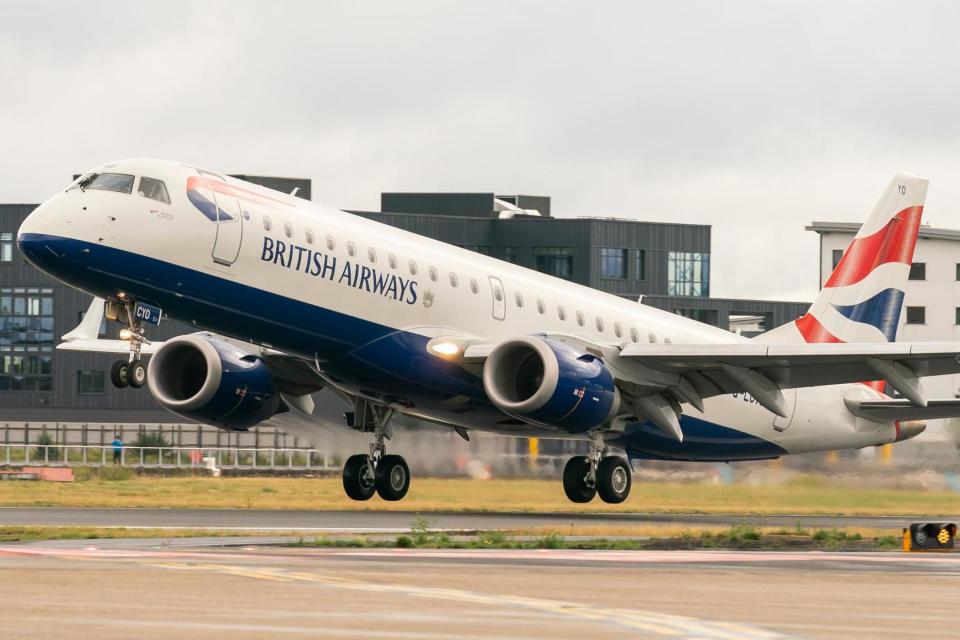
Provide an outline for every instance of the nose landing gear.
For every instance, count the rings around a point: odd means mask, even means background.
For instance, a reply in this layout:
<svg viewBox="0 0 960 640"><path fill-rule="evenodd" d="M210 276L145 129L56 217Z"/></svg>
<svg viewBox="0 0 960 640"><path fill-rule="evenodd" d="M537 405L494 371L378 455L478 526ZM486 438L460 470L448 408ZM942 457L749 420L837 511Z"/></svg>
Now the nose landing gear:
<svg viewBox="0 0 960 640"><path fill-rule="evenodd" d="M605 445L602 431L592 434L590 452L589 456L578 456L570 459L565 466L563 474L563 485L565 493L569 500L576 503L589 503L598 493L604 502L615 504L621 503L628 497L632 484L632 473L628 462L620 456L603 456Z"/></svg>
<svg viewBox="0 0 960 640"><path fill-rule="evenodd" d="M374 441L370 446L370 453L350 456L344 464L342 478L345 492L351 499L361 501L370 499L376 492L383 499L389 501L398 501L406 496L410 483L409 467L402 456L386 454L385 439L390 439L392 432L389 422L394 410L369 403L362 399L357 398L351 426L360 431L373 431Z"/></svg>
<svg viewBox="0 0 960 640"><path fill-rule="evenodd" d="M123 303L127 328L121 331L121 337L129 341L130 345L130 353L127 358L116 360L111 368L110 375L112 384L118 388L123 388L128 386L132 388L142 388L146 382L146 368L141 359L142 345L150 343L145 336L144 322L135 311L135 302L126 299Z"/></svg>

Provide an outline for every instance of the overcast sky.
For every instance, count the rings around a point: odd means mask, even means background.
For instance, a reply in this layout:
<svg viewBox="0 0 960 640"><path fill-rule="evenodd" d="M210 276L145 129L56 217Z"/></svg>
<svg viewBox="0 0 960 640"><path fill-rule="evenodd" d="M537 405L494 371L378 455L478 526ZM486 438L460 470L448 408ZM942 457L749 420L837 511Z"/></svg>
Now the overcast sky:
<svg viewBox="0 0 960 640"><path fill-rule="evenodd" d="M488 191L550 195L557 216L597 215L704 224L713 226L713 296L811 300L817 285L817 237L803 228L813 219L862 221L894 172L905 171L932 179L925 219L933 225L960 228L960 6L956 3L722 2L281 2L45 3L0 1L0 202L39 202L63 186L73 173L113 159L140 156L172 158L222 171L310 177L315 200L343 208L378 209L381 190Z"/></svg>

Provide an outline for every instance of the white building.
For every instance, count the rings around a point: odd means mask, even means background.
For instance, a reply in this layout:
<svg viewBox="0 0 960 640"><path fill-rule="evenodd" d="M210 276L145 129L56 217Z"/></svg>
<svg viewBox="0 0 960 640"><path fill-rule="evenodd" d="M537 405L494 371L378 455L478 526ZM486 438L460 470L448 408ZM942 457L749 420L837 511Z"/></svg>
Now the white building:
<svg viewBox="0 0 960 640"><path fill-rule="evenodd" d="M904 300L904 309L900 316L897 334L897 341L960 341L960 231L921 226ZM857 223L833 222L814 222L805 229L819 233L820 239L820 287L824 284L861 225ZM930 398L960 398L960 374L925 378L924 385ZM928 428L931 436L944 436L942 421L930 421Z"/></svg>

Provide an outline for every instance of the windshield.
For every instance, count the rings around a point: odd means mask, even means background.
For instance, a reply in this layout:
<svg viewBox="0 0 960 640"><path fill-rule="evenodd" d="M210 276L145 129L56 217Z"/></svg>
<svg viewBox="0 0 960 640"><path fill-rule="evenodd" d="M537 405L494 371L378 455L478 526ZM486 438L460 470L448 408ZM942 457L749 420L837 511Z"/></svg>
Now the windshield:
<svg viewBox="0 0 960 640"><path fill-rule="evenodd" d="M88 178L82 180L77 184L83 189L102 190L126 193L132 193L134 181L134 176L125 174L105 173L94 174Z"/></svg>
<svg viewBox="0 0 960 640"><path fill-rule="evenodd" d="M159 180L147 177L140 178L139 195L170 204L170 200L168 194L165 183Z"/></svg>

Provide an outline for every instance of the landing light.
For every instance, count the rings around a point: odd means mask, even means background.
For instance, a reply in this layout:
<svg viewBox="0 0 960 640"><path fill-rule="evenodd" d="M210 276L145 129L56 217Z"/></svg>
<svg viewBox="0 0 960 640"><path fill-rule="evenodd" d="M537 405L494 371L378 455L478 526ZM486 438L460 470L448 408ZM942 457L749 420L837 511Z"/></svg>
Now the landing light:
<svg viewBox="0 0 960 640"><path fill-rule="evenodd" d="M429 349L437 355L445 357L449 357L457 355L460 351L460 347L458 344L451 342L438 342L430 345Z"/></svg>
<svg viewBox="0 0 960 640"><path fill-rule="evenodd" d="M119 335L120 339L127 341L131 340L133 336L133 332L129 329L125 328L120 330Z"/></svg>

